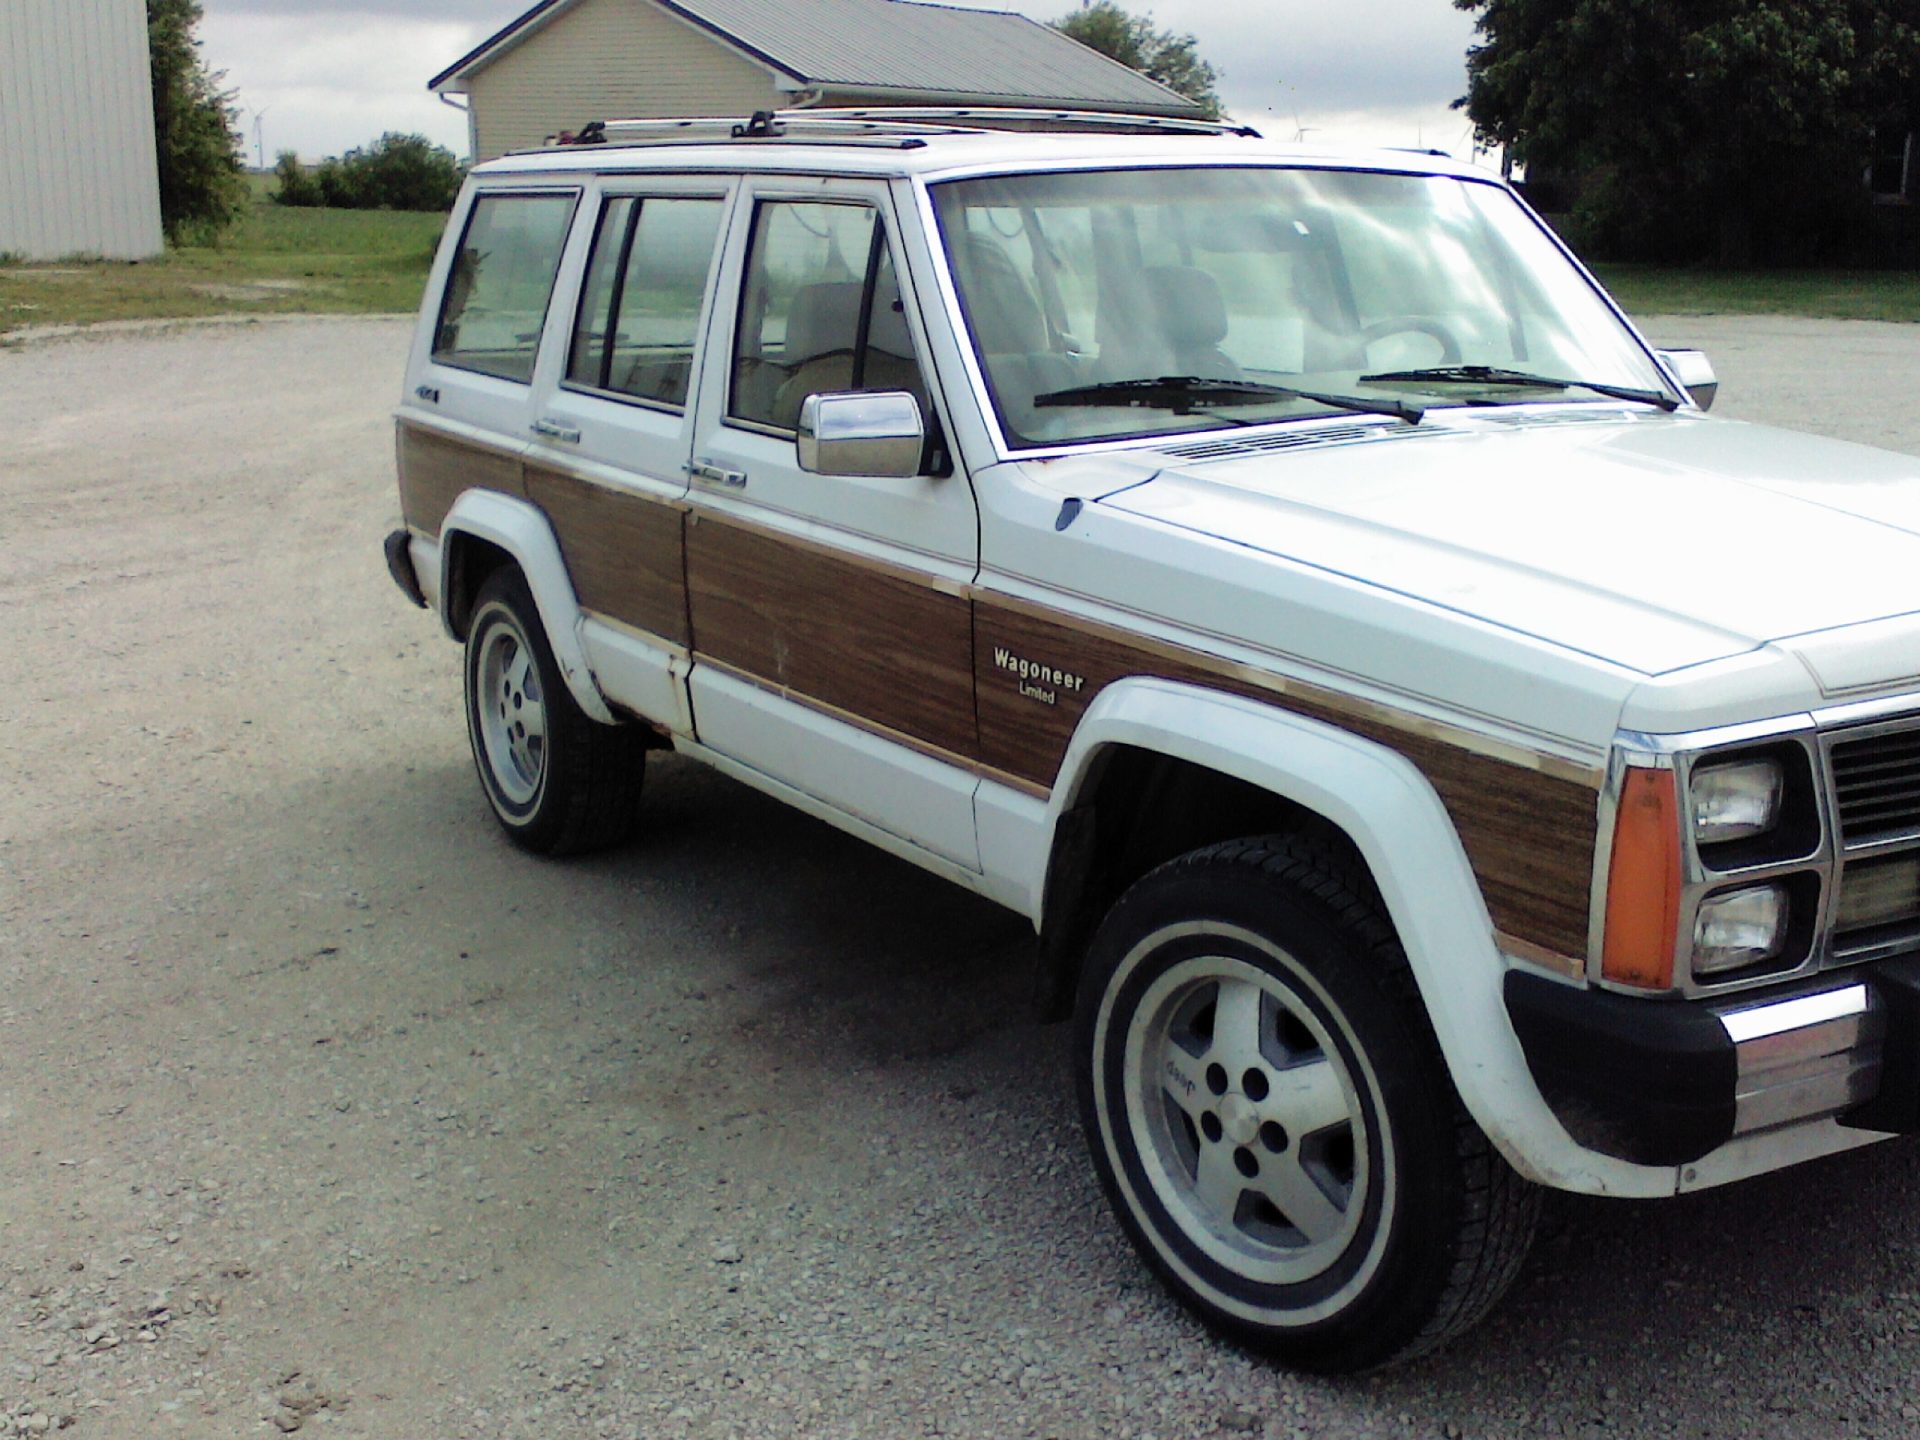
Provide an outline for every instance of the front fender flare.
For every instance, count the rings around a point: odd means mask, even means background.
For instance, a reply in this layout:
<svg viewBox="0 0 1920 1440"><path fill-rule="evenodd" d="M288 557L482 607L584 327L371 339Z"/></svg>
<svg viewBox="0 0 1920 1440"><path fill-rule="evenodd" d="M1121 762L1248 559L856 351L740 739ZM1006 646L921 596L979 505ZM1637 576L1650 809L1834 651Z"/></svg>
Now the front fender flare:
<svg viewBox="0 0 1920 1440"><path fill-rule="evenodd" d="M581 610L557 539L545 515L531 503L494 491L471 489L462 494L449 511L440 531L440 581L437 593L441 619L451 630L449 569L455 547L449 542L460 533L490 542L508 553L525 575L549 643L574 700L590 718L601 723L614 724L615 718L596 685L580 635Z"/></svg>
<svg viewBox="0 0 1920 1440"><path fill-rule="evenodd" d="M1250 783L1314 812L1346 832L1364 857L1395 926L1457 1089L1474 1120L1515 1167L1533 1180L1588 1193L1643 1196L1672 1194L1679 1178L1673 1168L1634 1165L1590 1152L1571 1138L1538 1092L1505 1009L1502 983L1508 966L1469 860L1442 800L1419 770L1405 756L1322 722L1249 699L1171 681L1141 678L1111 684L1091 703L1068 748L1049 806L1048 834L1057 833L1061 817L1076 804L1103 750L1122 745L1183 760Z"/></svg>

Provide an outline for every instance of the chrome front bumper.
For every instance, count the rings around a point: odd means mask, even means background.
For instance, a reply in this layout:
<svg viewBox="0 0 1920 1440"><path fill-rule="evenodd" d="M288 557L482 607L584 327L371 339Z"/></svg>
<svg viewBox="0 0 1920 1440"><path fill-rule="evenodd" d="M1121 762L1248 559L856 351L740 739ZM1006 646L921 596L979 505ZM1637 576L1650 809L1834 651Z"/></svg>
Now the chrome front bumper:
<svg viewBox="0 0 1920 1440"><path fill-rule="evenodd" d="M1734 1136L1743 1136L1842 1114L1876 1097L1881 1090L1889 1010L1872 979L1864 979L1776 1001L1731 1006L1717 1013L1736 1054Z"/></svg>

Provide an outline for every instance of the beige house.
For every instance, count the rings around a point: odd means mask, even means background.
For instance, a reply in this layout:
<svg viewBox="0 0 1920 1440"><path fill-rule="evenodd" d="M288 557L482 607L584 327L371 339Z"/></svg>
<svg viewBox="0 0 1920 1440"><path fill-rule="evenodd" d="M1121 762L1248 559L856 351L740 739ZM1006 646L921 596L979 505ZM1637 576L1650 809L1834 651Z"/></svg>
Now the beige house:
<svg viewBox="0 0 1920 1440"><path fill-rule="evenodd" d="M1025 16L894 0L543 0L428 83L445 100L463 96L469 113L470 152L476 161L540 144L595 119L745 114L800 105L944 104L1073 107L1128 113L1193 116L1197 107L1177 93Z"/></svg>

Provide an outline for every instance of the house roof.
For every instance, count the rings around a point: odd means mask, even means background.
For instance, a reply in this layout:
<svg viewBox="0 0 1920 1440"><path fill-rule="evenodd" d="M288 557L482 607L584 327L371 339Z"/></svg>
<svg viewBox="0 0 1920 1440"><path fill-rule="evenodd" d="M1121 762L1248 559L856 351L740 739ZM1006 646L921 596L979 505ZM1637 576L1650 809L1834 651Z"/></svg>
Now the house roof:
<svg viewBox="0 0 1920 1440"><path fill-rule="evenodd" d="M1042 24L1016 14L890 0L650 0L803 87L930 99L1005 100L1044 104L1067 104L1146 113L1193 114L1198 107L1178 93ZM580 0L542 0L429 82L430 90L462 90L469 78Z"/></svg>

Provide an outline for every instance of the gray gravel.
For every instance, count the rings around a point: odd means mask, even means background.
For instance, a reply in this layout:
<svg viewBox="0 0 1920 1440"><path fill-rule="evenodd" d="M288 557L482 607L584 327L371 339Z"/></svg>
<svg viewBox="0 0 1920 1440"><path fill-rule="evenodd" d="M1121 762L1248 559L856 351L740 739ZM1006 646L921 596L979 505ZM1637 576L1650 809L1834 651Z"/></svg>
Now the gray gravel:
<svg viewBox="0 0 1920 1440"><path fill-rule="evenodd" d="M379 320L171 329L0 348L0 406L11 432L0 474L0 603L7 617L0 896L0 1435L734 1436L957 1437L1905 1436L1920 1433L1920 1145L1893 1143L1736 1188L1656 1205L1559 1199L1521 1284L1486 1327L1418 1366L1360 1382L1300 1379L1214 1341L1159 1294L1108 1220L1080 1146L1063 1035L1026 1019L1022 923L699 768L669 758L651 773L645 838L616 857L549 865L513 852L484 813L460 727L457 651L391 590L376 548L394 513L389 423L408 327ZM1722 362L1726 409L1919 451L1920 328L1759 320L1653 321L1661 341L1699 340Z"/></svg>

